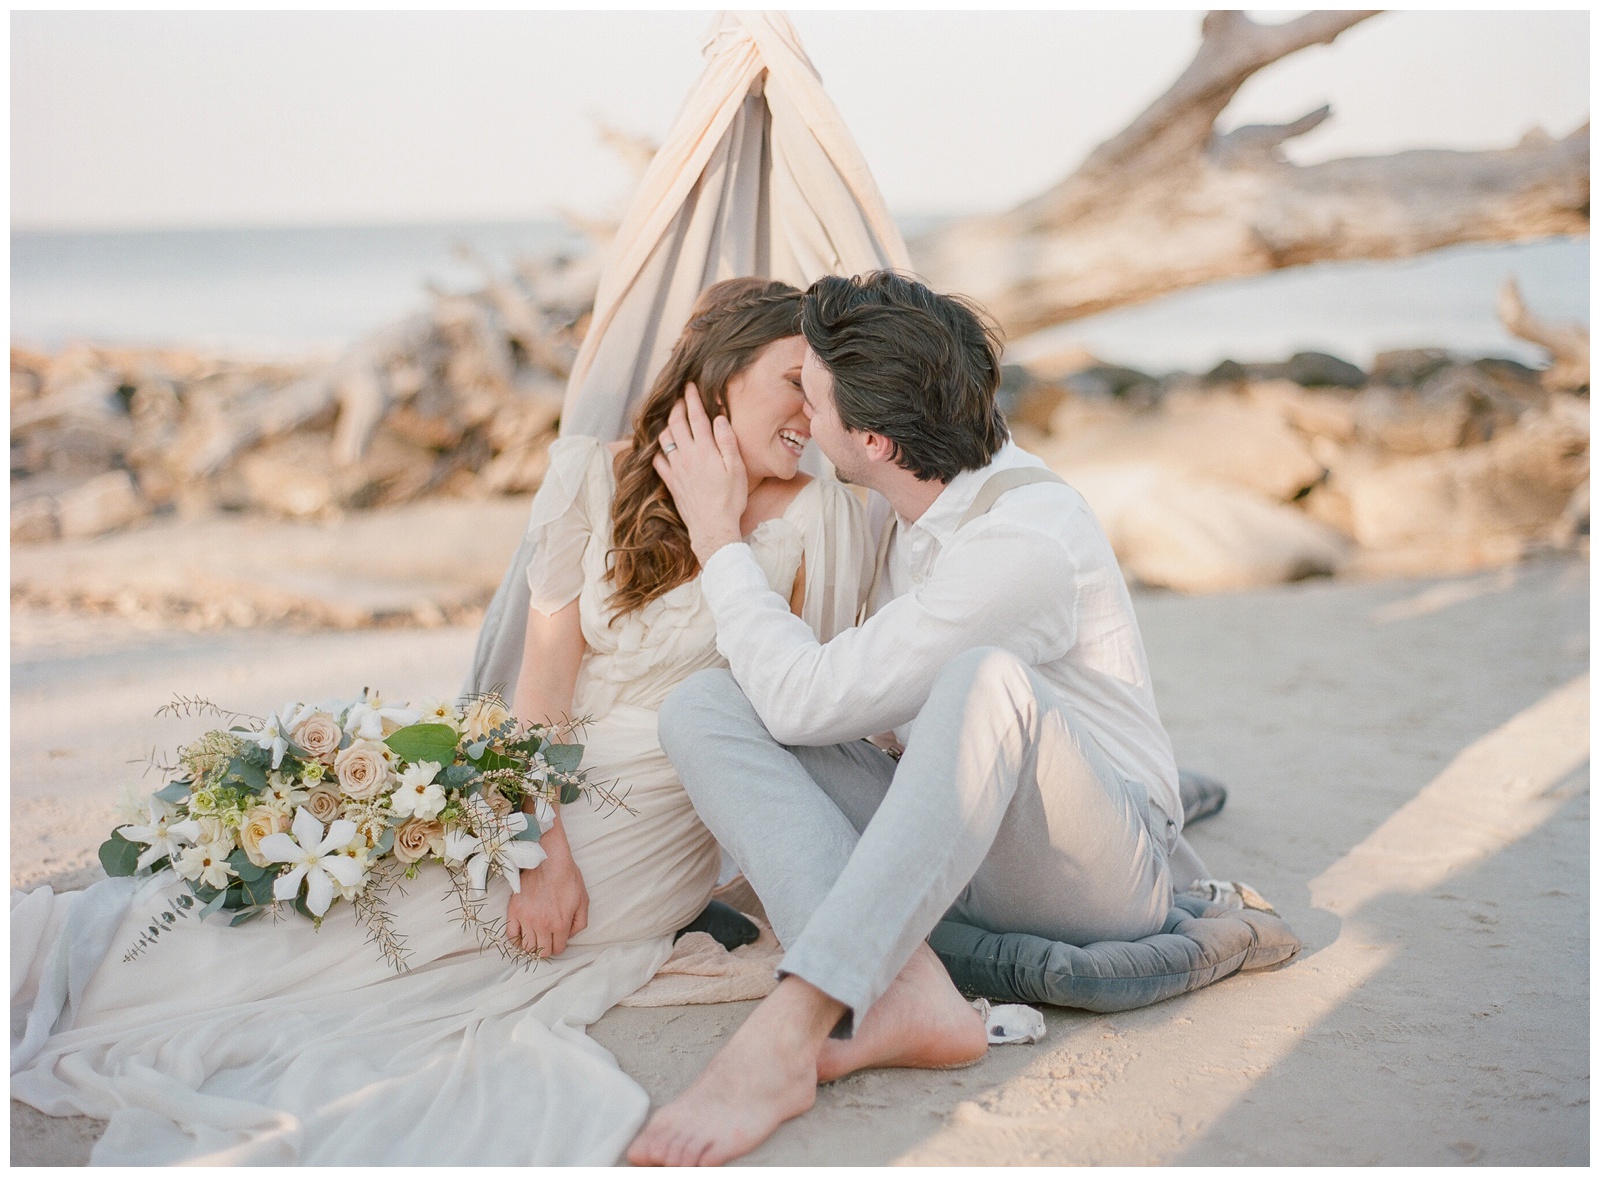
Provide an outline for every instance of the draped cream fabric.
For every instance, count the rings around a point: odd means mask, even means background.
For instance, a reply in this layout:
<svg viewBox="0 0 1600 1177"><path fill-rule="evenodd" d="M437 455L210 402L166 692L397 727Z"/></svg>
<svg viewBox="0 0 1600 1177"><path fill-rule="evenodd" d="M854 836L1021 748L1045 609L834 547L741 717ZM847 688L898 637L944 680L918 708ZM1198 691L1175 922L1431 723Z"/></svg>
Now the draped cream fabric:
<svg viewBox="0 0 1600 1177"><path fill-rule="evenodd" d="M703 45L708 64L655 156L617 233L601 279L593 319L568 384L561 426L563 435L580 434L611 441L624 435L631 412L674 345L700 292L719 280L750 275L774 277L803 288L826 273L846 275L882 268L911 268L904 243L870 173L787 18L779 12L719 14Z"/></svg>
<svg viewBox="0 0 1600 1177"><path fill-rule="evenodd" d="M719 14L702 47L708 63L646 173L621 225L602 274L593 318L568 384L561 433L615 441L626 433L631 413L667 357L701 291L716 282L736 276L771 276L803 288L825 273L848 275L880 268L910 269L907 250L870 173L787 18L778 12ZM521 662L529 598L526 575L538 549L532 531L518 549L486 614L463 693L514 688ZM822 474L820 458L809 447L802 468Z"/></svg>

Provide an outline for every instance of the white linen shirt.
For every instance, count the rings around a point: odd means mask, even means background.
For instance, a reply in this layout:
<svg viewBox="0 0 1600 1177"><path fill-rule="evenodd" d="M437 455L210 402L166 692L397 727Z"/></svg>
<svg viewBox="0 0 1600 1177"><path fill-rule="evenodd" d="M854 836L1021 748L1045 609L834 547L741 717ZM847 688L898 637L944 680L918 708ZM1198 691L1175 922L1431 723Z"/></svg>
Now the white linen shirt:
<svg viewBox="0 0 1600 1177"><path fill-rule="evenodd" d="M978 647L1006 648L1038 671L1118 770L1146 787L1153 802L1182 827L1175 757L1158 715L1143 647L1129 594L1106 536L1079 492L1060 482L1035 483L1007 491L989 511L956 530L989 474L1044 462L1008 441L987 468L958 474L916 523L900 522L867 621L823 645L770 586L747 546L733 543L716 552L702 570L702 589L716 619L718 648L729 661L731 672L774 738L786 744L818 746L839 743L893 729L904 744L938 674L959 652ZM874 503L887 525L886 501Z"/></svg>

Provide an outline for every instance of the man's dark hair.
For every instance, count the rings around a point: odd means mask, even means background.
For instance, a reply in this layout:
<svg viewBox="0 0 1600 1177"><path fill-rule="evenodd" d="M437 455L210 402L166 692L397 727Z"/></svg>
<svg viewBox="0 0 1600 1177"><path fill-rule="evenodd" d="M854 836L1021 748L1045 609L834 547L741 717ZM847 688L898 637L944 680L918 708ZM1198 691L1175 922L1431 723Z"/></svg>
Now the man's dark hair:
<svg viewBox="0 0 1600 1177"><path fill-rule="evenodd" d="M894 443L896 463L922 480L951 481L959 472L985 467L1009 435L995 399L1000 377L998 332L974 305L958 297L938 294L919 282L888 270L849 278L829 276L817 280L803 296L800 326L809 345L833 376L835 401L840 422L853 431L878 433Z"/></svg>

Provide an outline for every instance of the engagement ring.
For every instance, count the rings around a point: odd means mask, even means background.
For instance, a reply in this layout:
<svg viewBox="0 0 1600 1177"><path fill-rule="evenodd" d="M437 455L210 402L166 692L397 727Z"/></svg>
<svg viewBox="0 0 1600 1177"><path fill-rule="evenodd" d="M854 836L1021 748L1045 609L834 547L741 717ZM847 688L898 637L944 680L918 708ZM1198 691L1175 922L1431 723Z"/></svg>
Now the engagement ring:
<svg viewBox="0 0 1600 1177"><path fill-rule="evenodd" d="M663 441L661 444L661 449L664 454L669 454L678 448L677 444L671 441Z"/></svg>

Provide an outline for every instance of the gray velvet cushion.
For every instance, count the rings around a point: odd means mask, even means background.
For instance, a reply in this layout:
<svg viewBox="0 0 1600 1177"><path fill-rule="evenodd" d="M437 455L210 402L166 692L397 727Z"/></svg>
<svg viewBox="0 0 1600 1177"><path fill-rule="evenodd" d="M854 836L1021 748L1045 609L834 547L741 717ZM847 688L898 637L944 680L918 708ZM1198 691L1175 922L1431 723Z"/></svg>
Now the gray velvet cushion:
<svg viewBox="0 0 1600 1177"><path fill-rule="evenodd" d="M1233 910L1190 896L1179 896L1161 932L1141 940L1076 946L1021 933L997 933L949 920L939 923L928 940L962 992L1001 1001L1052 1005L1110 1013L1144 1006L1208 985L1238 971L1261 969L1288 962L1301 950L1301 941L1279 915L1249 909Z"/></svg>

